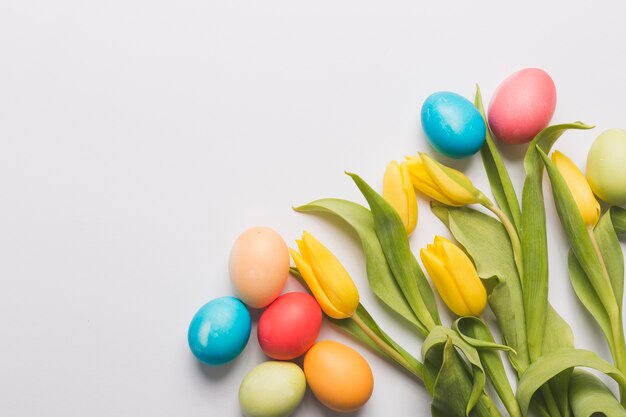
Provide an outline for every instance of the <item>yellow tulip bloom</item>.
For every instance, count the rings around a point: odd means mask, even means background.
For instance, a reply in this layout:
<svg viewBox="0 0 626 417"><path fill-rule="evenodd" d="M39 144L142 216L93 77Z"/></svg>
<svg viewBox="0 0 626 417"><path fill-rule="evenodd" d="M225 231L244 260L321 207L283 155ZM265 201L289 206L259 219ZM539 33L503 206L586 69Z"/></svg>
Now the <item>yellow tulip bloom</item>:
<svg viewBox="0 0 626 417"><path fill-rule="evenodd" d="M479 191L465 175L461 172L443 165L431 158L426 154L420 153L417 157L413 156L408 156L406 162L413 184L415 188L433 199L450 206L462 206L476 203L487 204L489 201L483 193Z"/></svg>
<svg viewBox="0 0 626 417"><path fill-rule="evenodd" d="M487 298L486 291L480 279L472 262L466 254L457 246L444 237L436 236L433 244L420 251L420 257L427 271L446 305L456 314L460 316L479 316L486 306Z"/></svg>
<svg viewBox="0 0 626 417"><path fill-rule="evenodd" d="M567 156L556 150L552 155L552 160L555 165L565 180L585 223L589 227L593 227L599 220L601 212L601 208L592 191L584 175L574 163Z"/></svg>
<svg viewBox="0 0 626 417"><path fill-rule="evenodd" d="M293 259L304 280L324 312L329 316L336 319L348 318L353 316L359 303L359 293L353 281L345 269L334 255L323 245L309 233L305 231L301 240L296 240L300 253L293 249L289 249Z"/></svg>
<svg viewBox="0 0 626 417"><path fill-rule="evenodd" d="M394 160L387 165L383 180L383 198L393 206L399 215L408 234L412 233L416 227L418 211L417 201L411 178L406 163L399 164Z"/></svg>

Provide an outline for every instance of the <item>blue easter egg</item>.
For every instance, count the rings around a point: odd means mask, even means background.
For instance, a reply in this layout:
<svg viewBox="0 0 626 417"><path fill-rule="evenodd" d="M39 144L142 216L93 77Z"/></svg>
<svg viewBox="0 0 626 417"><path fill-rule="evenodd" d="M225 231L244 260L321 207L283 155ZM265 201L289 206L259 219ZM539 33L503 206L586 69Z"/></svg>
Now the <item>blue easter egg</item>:
<svg viewBox="0 0 626 417"><path fill-rule="evenodd" d="M455 93L449 92L438 92L429 96L425 101L421 110L421 117L422 125L430 144L438 151L444 155L453 158L463 158L474 154L481 148L485 140L486 126L482 116L475 106L467 99Z"/></svg>
<svg viewBox="0 0 626 417"><path fill-rule="evenodd" d="M222 365L232 360L242 352L248 341L251 330L251 320L249 312L241 301L233 297L227 296L212 300L199 309L191 321L188 331L188 344L193 354L201 361L210 365Z"/></svg>

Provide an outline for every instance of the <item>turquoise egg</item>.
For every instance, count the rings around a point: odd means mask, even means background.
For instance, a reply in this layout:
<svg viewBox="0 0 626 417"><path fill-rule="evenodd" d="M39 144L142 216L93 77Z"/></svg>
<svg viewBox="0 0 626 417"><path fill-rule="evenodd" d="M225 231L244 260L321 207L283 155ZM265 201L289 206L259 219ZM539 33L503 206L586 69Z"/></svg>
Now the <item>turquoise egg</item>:
<svg viewBox="0 0 626 417"><path fill-rule="evenodd" d="M467 99L453 92L438 92L429 96L425 101L421 110L421 117L422 125L430 144L438 151L447 157L456 158L464 158L472 155L482 148L485 140L486 126L482 116L475 106Z"/></svg>
<svg viewBox="0 0 626 417"><path fill-rule="evenodd" d="M193 354L201 361L210 365L221 365L230 361L239 355L247 344L251 330L251 320L249 312L241 301L233 297L227 296L212 300L199 309L191 321L188 331L188 344Z"/></svg>

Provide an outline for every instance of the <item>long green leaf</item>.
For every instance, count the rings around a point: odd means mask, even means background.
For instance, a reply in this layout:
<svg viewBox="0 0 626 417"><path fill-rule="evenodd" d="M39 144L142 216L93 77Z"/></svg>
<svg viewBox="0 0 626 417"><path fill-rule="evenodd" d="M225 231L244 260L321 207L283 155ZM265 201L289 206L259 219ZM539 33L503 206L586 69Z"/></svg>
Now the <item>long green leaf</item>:
<svg viewBox="0 0 626 417"><path fill-rule="evenodd" d="M575 417L626 417L626 411L608 388L599 379L587 372L583 372L579 370L575 370L571 380L569 389L570 393L572 410Z"/></svg>
<svg viewBox="0 0 626 417"><path fill-rule="evenodd" d="M435 389L435 394L442 391L447 392L447 397L456 396L455 400L455 404L459 401L458 397L462 398L465 405L465 415L469 415L472 410L477 407L484 395L484 388L486 380L485 374L481 360L477 350L463 339L456 331L440 326L436 326L430 333L422 345L422 354L425 359L431 357L431 351L437 352L443 346L453 345L465 358L471 366L472 372L471 371L472 381L471 388L461 396L459 396L458 387L454 385L449 386L441 384L441 379L442 371L446 365L445 361L441 366L433 367L425 364L425 380L434 381ZM462 361L456 354L454 359L449 357L449 360ZM456 412L460 412L460 402L455 406ZM436 404L437 395L434 395L433 405ZM455 378L461 379L463 375L455 375ZM467 371L462 372L467 376Z"/></svg>
<svg viewBox="0 0 626 417"><path fill-rule="evenodd" d="M456 320L454 327L462 338L469 344L477 349L481 361L489 380L511 417L521 417L521 412L513 391L507 377L503 363L498 351L493 350L496 345L490 331L485 323L476 317L463 317Z"/></svg>
<svg viewBox="0 0 626 417"><path fill-rule="evenodd" d="M477 85L474 103L481 114L487 128L485 143L481 149L481 155L494 197L498 205L511 221L519 234L521 223L521 213L518 199L509 174L491 135L488 122L485 113L479 86Z"/></svg>
<svg viewBox="0 0 626 417"><path fill-rule="evenodd" d="M617 234L626 234L626 209L619 207L612 207L610 210L613 225Z"/></svg>
<svg viewBox="0 0 626 417"><path fill-rule="evenodd" d="M410 248L407 235L402 222L395 209L388 203L363 180L357 174L348 174L353 180L364 196L368 203L373 216L376 233L388 264L397 282L415 315L428 331L439 324L439 317L432 314L420 291L426 289L417 285L421 269L418 263L412 261L413 255ZM432 294L432 290L429 285L427 290Z"/></svg>
<svg viewBox="0 0 626 417"><path fill-rule="evenodd" d="M611 377L620 384L626 383L626 377L617 369L591 351L576 349L570 349L542 356L532 363L520 380L517 390L517 399L523 414L526 416L531 399L537 390L557 375L566 370L577 367L586 367L595 369Z"/></svg>
<svg viewBox="0 0 626 417"><path fill-rule="evenodd" d="M594 230L594 234L611 282L611 285L621 313L623 300L624 286L624 257L618 237L609 211L599 221Z"/></svg>
<svg viewBox="0 0 626 417"><path fill-rule="evenodd" d="M554 164L544 152L538 150L546 168L551 182L555 203L560 220L572 246L572 250L588 278L604 308L612 319L617 320L615 316L619 310L616 298L609 275L603 272L603 260L599 257L580 212L565 180Z"/></svg>
<svg viewBox="0 0 626 417"><path fill-rule="evenodd" d="M513 259L513 253L508 236L502 224L497 220L485 214L469 208L448 207L437 203L432 203L431 207L433 212L448 228L458 243L462 245L474 261L479 275L482 279L490 279L496 276L498 282L489 295L488 302L498 321L505 343L514 349L515 353L509 352L509 359L519 375L530 365L526 343L526 327L523 306L522 289Z"/></svg>
<svg viewBox="0 0 626 417"><path fill-rule="evenodd" d="M314 201L308 204L295 208L296 211L306 213L327 213L337 217L347 223L358 235L365 255L367 276L369 285L376 296L393 311L397 313L413 325L417 327L420 332L425 335L427 331L416 317L408 303L389 268L382 248L377 237L371 212L366 208L356 203L346 200L326 198Z"/></svg>
<svg viewBox="0 0 626 417"><path fill-rule="evenodd" d="M592 127L579 122L574 123L551 126L541 131L532 141L527 151L524 162L526 173L522 197L522 214L521 233L523 264L523 275L522 279L524 302L524 310L526 314L527 338L529 353L531 360L538 358L541 354L548 304L548 258L544 200L542 190L542 183L543 165L536 146L545 152L549 151L558 138L569 129L588 129Z"/></svg>

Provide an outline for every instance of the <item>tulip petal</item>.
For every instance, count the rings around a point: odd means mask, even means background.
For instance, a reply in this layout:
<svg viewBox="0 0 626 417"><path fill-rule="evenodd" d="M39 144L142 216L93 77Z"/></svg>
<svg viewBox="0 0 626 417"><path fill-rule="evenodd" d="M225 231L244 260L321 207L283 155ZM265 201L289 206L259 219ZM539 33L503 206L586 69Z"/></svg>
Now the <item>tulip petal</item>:
<svg viewBox="0 0 626 417"><path fill-rule="evenodd" d="M466 254L457 246L445 238L439 237L443 251L443 263L455 282L456 286L471 314L477 316L481 314L486 305L487 298L486 291L477 273L474 265Z"/></svg>
<svg viewBox="0 0 626 417"><path fill-rule="evenodd" d="M425 267L428 273L435 285L444 303L456 314L462 316L471 314L469 309L459 291L452 277L440 258L428 250L422 249L420 252L420 256Z"/></svg>
<svg viewBox="0 0 626 417"><path fill-rule="evenodd" d="M417 220L417 203L415 194L408 169L404 164L399 165L396 161L391 161L387 167L383 179L383 198L392 205L399 215L408 234L412 233L415 228Z"/></svg>
<svg viewBox="0 0 626 417"><path fill-rule="evenodd" d="M319 284L335 309L343 313L346 317L350 317L354 312L359 302L359 296L358 291L352 279L339 261L328 249L309 233L304 231L302 240L307 250L308 261Z"/></svg>
<svg viewBox="0 0 626 417"><path fill-rule="evenodd" d="M552 160L564 178L580 212L586 225L592 227L597 223L600 217L601 209L599 203L595 198L585 176L575 164L566 155L556 150L552 155Z"/></svg>
<svg viewBox="0 0 626 417"><path fill-rule="evenodd" d="M316 279L311 267L299 253L293 249L290 249L291 255L299 271L310 290L324 312L330 317L338 319L346 318L345 315L333 307L329 300Z"/></svg>
<svg viewBox="0 0 626 417"><path fill-rule="evenodd" d="M468 178L460 172L444 166L440 164L425 154L420 154L424 163L425 168L439 189L457 206L475 203L478 201L476 196L478 191L473 186Z"/></svg>
<svg viewBox="0 0 626 417"><path fill-rule="evenodd" d="M430 175L424 166L423 162L418 157L408 156L405 162L410 175L413 186L417 190L435 200L447 205L453 206L456 205L453 201L448 198L438 189L438 185L433 181Z"/></svg>

